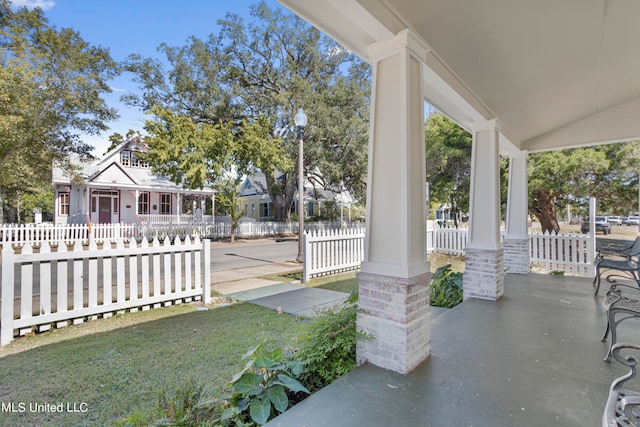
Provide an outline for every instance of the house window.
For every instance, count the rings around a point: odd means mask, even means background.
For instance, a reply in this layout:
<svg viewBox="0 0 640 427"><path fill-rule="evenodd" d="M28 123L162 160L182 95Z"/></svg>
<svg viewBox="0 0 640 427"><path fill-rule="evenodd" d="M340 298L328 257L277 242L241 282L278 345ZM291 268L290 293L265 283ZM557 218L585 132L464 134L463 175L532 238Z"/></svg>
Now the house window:
<svg viewBox="0 0 640 427"><path fill-rule="evenodd" d="M261 204L261 217L269 217L269 205L268 203L265 203Z"/></svg>
<svg viewBox="0 0 640 427"><path fill-rule="evenodd" d="M246 216L248 212L248 204L245 203L244 207L243 216Z"/></svg>
<svg viewBox="0 0 640 427"><path fill-rule="evenodd" d="M138 158L134 152L132 152L130 156L131 156L131 166L134 167L139 167L140 165L139 159Z"/></svg>
<svg viewBox="0 0 640 427"><path fill-rule="evenodd" d="M138 203L138 213L141 214L149 214L149 201L150 195L148 192L144 192L139 194Z"/></svg>
<svg viewBox="0 0 640 427"><path fill-rule="evenodd" d="M70 205L70 193L66 192L64 193L59 193L59 209L60 215L69 215Z"/></svg>
<svg viewBox="0 0 640 427"><path fill-rule="evenodd" d="M251 217L254 218L255 218L255 203L252 203L251 206Z"/></svg>
<svg viewBox="0 0 640 427"><path fill-rule="evenodd" d="M172 209L171 208L171 194L161 194L160 197L160 214L171 214Z"/></svg>
<svg viewBox="0 0 640 427"><path fill-rule="evenodd" d="M121 154L121 164L124 166L128 166L130 165L130 161L131 153L130 151L122 151Z"/></svg>

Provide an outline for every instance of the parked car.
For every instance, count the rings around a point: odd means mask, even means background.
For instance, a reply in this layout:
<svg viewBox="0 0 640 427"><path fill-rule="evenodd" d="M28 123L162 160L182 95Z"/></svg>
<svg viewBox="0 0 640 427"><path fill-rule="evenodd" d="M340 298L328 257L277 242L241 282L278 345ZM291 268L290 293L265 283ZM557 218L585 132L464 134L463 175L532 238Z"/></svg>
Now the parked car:
<svg viewBox="0 0 640 427"><path fill-rule="evenodd" d="M601 232L606 235L611 233L612 226L607 217L605 216L595 216L595 229L596 233ZM581 227L581 232L587 234L585 233L589 233L590 226L588 221L584 221Z"/></svg>
<svg viewBox="0 0 640 427"><path fill-rule="evenodd" d="M623 221L622 217L618 216L608 216L607 218L609 223L610 223L613 225L622 225Z"/></svg>
<svg viewBox="0 0 640 427"><path fill-rule="evenodd" d="M627 224L628 226L633 225L640 225L640 216L631 216L627 218Z"/></svg>

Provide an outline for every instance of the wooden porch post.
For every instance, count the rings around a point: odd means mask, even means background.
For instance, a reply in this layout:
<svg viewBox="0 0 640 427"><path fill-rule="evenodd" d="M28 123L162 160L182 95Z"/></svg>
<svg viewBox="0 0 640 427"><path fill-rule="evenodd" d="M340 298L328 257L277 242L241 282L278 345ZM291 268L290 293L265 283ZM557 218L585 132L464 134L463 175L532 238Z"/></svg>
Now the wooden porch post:
<svg viewBox="0 0 640 427"><path fill-rule="evenodd" d="M374 66L369 151L367 198L367 214L364 261L359 275L359 306L363 311L358 314L357 327L375 338L358 343L357 356L359 364L367 361L381 367L406 374L430 355L429 265L426 255L426 222L423 70L428 48L409 31L403 31L390 41L376 45L369 51Z"/></svg>
<svg viewBox="0 0 640 427"><path fill-rule="evenodd" d="M504 253L504 266L508 273L528 274L530 262L530 241L528 233L528 187L527 164L527 151L522 151L510 156L507 206L505 216L506 230L503 241Z"/></svg>
<svg viewBox="0 0 640 427"><path fill-rule="evenodd" d="M495 119L483 123L479 123L473 126L472 131L473 137L470 200L470 218L469 235L466 251L464 278L463 282L465 299L471 297L496 300L502 297L504 291L503 246L500 240L500 226L501 222L500 203L499 140L500 123Z"/></svg>

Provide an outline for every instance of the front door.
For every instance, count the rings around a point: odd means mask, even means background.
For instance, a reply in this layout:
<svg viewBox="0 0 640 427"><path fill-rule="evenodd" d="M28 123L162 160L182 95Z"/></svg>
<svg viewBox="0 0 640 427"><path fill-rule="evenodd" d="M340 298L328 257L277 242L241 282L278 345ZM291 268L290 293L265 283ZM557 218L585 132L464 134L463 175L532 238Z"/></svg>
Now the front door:
<svg viewBox="0 0 640 427"><path fill-rule="evenodd" d="M99 223L111 223L112 214L111 209L112 197L99 197L99 218L98 216Z"/></svg>

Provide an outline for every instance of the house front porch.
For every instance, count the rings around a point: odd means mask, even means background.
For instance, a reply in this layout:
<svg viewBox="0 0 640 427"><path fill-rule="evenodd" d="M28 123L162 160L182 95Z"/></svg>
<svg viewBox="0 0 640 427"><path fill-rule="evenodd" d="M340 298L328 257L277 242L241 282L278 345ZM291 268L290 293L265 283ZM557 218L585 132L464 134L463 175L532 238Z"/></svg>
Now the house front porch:
<svg viewBox="0 0 640 427"><path fill-rule="evenodd" d="M507 274L505 278L505 294L499 301L470 298L452 310L431 309L431 356L408 375L403 375L368 364L361 366L270 422L268 426L472 426L476 427L521 426L594 426L600 425L610 383L627 369L615 362L607 363L603 361L607 348L600 340L605 326L605 313L602 303L602 295L594 298L590 279L565 276ZM640 343L640 328L632 320L619 326L619 342Z"/></svg>

